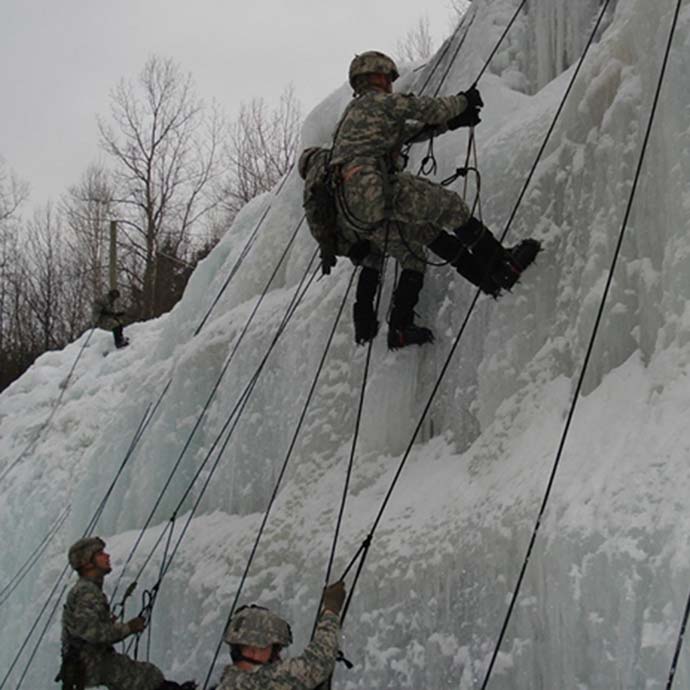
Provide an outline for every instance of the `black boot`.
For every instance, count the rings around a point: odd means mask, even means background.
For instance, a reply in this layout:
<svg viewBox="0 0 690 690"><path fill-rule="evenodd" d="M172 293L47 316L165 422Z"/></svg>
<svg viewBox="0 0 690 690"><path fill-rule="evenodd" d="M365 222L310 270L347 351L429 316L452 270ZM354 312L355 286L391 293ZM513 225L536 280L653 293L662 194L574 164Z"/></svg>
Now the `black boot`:
<svg viewBox="0 0 690 690"><path fill-rule="evenodd" d="M423 274L405 268L401 273L393 298L393 306L389 323L388 338L388 347L392 350L415 344L420 345L433 342L434 338L431 329L414 325L414 307L418 300L419 293L423 285Z"/></svg>
<svg viewBox="0 0 690 690"><path fill-rule="evenodd" d="M442 231L439 236L432 242L428 246L431 251L454 267L461 276L477 287L481 289L483 293L496 297L500 294L500 287L492 279L481 262L468 250L458 238Z"/></svg>
<svg viewBox="0 0 690 690"><path fill-rule="evenodd" d="M536 239L526 239L513 247L506 249L478 219L472 217L465 225L455 230L455 234L479 261L483 263L487 276L498 288L497 297L501 289L510 290L518 280L521 274L534 261L542 246Z"/></svg>
<svg viewBox="0 0 690 690"><path fill-rule="evenodd" d="M359 345L369 342L377 335L379 326L374 307L374 302L379 282L379 271L369 267L363 267L359 276L356 294L356 301L353 307L353 318L355 330L355 342Z"/></svg>
<svg viewBox="0 0 690 690"><path fill-rule="evenodd" d="M129 343L129 339L123 336L123 326L118 324L112 331L114 338L116 348L121 348L126 347Z"/></svg>
<svg viewBox="0 0 690 690"><path fill-rule="evenodd" d="M529 238L522 241L516 245L506 250L507 257L498 264L492 276L504 289L510 290L518 280L520 276L533 262L538 254L541 250L541 243L537 240Z"/></svg>

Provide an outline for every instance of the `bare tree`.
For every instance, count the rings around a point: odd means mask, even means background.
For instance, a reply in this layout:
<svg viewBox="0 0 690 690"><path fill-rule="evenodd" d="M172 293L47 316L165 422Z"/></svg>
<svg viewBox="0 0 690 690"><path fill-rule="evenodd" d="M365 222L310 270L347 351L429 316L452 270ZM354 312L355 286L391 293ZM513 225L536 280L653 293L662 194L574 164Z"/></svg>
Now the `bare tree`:
<svg viewBox="0 0 690 690"><path fill-rule="evenodd" d="M109 243L109 220L114 218L114 189L110 175L102 165L92 164L87 168L78 184L70 187L62 202L65 223L70 233L68 241L72 249L73 258L82 266L86 276L91 301L102 294L107 284L108 253Z"/></svg>
<svg viewBox="0 0 690 690"><path fill-rule="evenodd" d="M28 183L20 180L15 174L8 170L4 160L0 156L0 373L0 386L4 387L6 377L8 384L14 377L14 369L8 358L8 349L10 345L14 313L15 291L15 281L19 220L19 210L30 194Z"/></svg>
<svg viewBox="0 0 690 690"><path fill-rule="evenodd" d="M428 15L426 14L419 18L415 26L408 31L403 38L397 41L396 55L398 63L405 64L414 63L423 60L427 60L433 55L433 39L431 35Z"/></svg>
<svg viewBox="0 0 690 690"><path fill-rule="evenodd" d="M29 188L28 183L22 181L13 173L7 169L4 159L0 156L0 226L13 218L21 205L29 197Z"/></svg>
<svg viewBox="0 0 690 690"><path fill-rule="evenodd" d="M22 284L21 295L28 309L28 314L35 325L31 332L37 339L31 343L32 349L43 351L56 347L63 341L61 308L63 301L63 283L67 278L64 271L65 243L63 239L59 213L49 204L36 210L26 227L26 243L18 260L18 264L22 273L21 278Z"/></svg>
<svg viewBox="0 0 690 690"><path fill-rule="evenodd" d="M464 16L471 5L471 0L450 0L450 8L451 12L450 21L450 29L455 30L459 22Z"/></svg>
<svg viewBox="0 0 690 690"><path fill-rule="evenodd" d="M175 250L188 240L194 228L219 201L210 194L212 183L218 173L218 148L222 121L214 108L209 114L203 103L197 98L191 75L183 75L179 67L171 60L154 56L147 60L136 85L122 80L111 95L111 123L98 119L102 146L114 161L115 203L119 218L129 240L143 257L143 277L141 289L141 316L148 317L155 315L156 273L156 258L159 246L164 238L167 246Z"/></svg>
<svg viewBox="0 0 690 690"><path fill-rule="evenodd" d="M302 119L301 106L295 95L294 87L290 85L282 92L278 106L271 109L262 98L255 98L251 102L241 104L238 118L230 124L228 142L224 152L228 173L222 193L226 215L225 222L231 222L241 207L254 197L273 188L294 162L298 143Z"/></svg>

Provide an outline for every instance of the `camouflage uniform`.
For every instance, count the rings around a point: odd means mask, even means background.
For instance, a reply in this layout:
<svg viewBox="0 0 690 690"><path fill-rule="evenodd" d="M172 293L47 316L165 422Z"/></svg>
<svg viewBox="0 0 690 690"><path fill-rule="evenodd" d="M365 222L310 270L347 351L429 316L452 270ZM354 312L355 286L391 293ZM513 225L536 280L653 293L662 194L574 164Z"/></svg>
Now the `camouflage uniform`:
<svg viewBox="0 0 690 690"><path fill-rule="evenodd" d="M308 690L314 688L326 680L333 673L339 642L339 624L337 615L326 610L321 616L313 639L300 656L254 667L252 670L243 670L234 665L225 667L218 690Z"/></svg>
<svg viewBox="0 0 690 690"><path fill-rule="evenodd" d="M93 320L96 326L108 330L112 330L122 325L119 315L121 311L118 307L118 299L111 299L108 293L94 302L93 309Z"/></svg>
<svg viewBox="0 0 690 690"><path fill-rule="evenodd" d="M157 690L165 681L163 674L155 665L145 662L138 662L114 651L112 645L132 634L128 624L113 621L107 599L102 590L102 583L96 579L81 577L69 593L64 607L62 623L63 649L67 650L76 648L82 667L86 687L104 686L112 690Z"/></svg>
<svg viewBox="0 0 690 690"><path fill-rule="evenodd" d="M360 264L376 270L381 269L383 253L393 256L403 269L408 268L423 273L426 267L426 249L416 238L416 234L407 232L398 227L386 237L385 227L377 227L370 231L359 231L345 221L341 212L334 221L321 217L316 213L312 217L308 210L316 180L325 166L329 164L330 153L328 149L314 147L304 151L309 156L300 172L304 180L304 204L311 233L319 245L322 255L347 256L354 245L364 239L372 242L370 252ZM426 228L422 234L434 238L438 232L432 228Z"/></svg>
<svg viewBox="0 0 690 690"><path fill-rule="evenodd" d="M436 98L383 92L370 85L352 101L346 110L337 129L331 163L339 175L337 198L341 223L372 240L381 248L387 243L387 251L400 260L403 267L423 272L425 253L422 247L436 239L443 229L454 229L463 225L470 217L470 211L459 195L425 179L397 171L397 162L402 145L411 140L421 140L445 131L445 123L463 112L467 106L467 99L462 94Z"/></svg>

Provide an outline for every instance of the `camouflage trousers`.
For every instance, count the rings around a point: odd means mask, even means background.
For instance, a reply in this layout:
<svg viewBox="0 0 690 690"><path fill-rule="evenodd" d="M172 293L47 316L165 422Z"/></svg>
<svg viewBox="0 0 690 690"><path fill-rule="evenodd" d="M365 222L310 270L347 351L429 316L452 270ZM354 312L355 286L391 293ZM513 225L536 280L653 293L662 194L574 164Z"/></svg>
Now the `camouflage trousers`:
<svg viewBox="0 0 690 690"><path fill-rule="evenodd" d="M103 686L111 690L156 690L164 683L165 679L161 671L153 664L146 662L135 661L125 655L114 652L110 652L102 655L98 655L98 659L89 659L85 661L86 681L86 687Z"/></svg>
<svg viewBox="0 0 690 690"><path fill-rule="evenodd" d="M424 273L427 263L427 246L444 230L452 230L466 223L470 216L470 211L461 197L456 193L428 180L405 173L389 176L386 192L390 197L387 209L382 197L383 187L372 183L374 178L370 175L354 175L342 185L340 224L342 231L371 240L380 252L384 251L395 258L402 268ZM380 266L380 256L371 258L372 267Z"/></svg>
<svg viewBox="0 0 690 690"><path fill-rule="evenodd" d="M361 265L378 270L382 267L383 254L394 257L402 268L424 273L426 268L426 248L417 241L408 239L407 234L399 223L384 223L370 231L355 231L349 226L343 224L338 227L338 238L337 255L347 255L349 248L359 240L368 240L372 246L371 251L363 261Z"/></svg>

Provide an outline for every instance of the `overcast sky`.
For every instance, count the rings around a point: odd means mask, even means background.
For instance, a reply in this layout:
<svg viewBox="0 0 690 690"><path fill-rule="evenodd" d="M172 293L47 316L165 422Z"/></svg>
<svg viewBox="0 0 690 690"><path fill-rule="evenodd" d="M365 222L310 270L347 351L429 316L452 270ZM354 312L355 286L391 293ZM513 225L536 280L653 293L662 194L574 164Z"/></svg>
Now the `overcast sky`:
<svg viewBox="0 0 690 690"><path fill-rule="evenodd" d="M31 184L31 204L57 199L68 186L75 184L88 164L102 157L98 145L96 114L108 115L108 93L122 77L134 79L151 54L174 58L184 71L192 73L200 96L209 101L215 98L231 115L241 102L261 95L272 103L291 82L306 112L345 81L349 62L355 53L374 48L395 54L397 41L427 13L436 46L451 32L452 0L349 0L337 3L326 0L125 0L110 3L82 0L0 0L0 155L11 169Z"/></svg>

